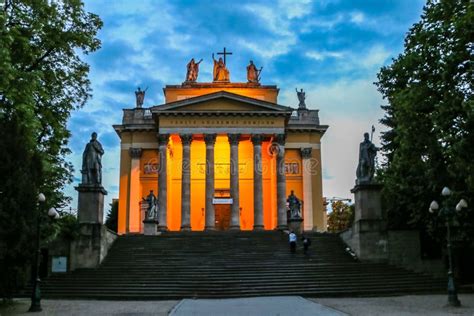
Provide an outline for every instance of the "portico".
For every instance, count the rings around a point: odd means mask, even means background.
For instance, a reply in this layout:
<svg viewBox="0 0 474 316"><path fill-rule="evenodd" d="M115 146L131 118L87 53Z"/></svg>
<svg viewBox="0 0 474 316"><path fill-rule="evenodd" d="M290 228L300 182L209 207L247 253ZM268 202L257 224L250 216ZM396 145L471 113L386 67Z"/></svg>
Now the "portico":
<svg viewBox="0 0 474 316"><path fill-rule="evenodd" d="M320 139L328 126L320 126L316 110L306 110L295 115L293 108L276 104L278 89L274 86L263 86L259 84L211 83L194 83L189 85L168 86L164 89L166 103L146 109L137 108L124 111L124 119L121 125L114 126L122 141L120 194L119 201L119 233L141 233L144 213L139 203L149 190L158 191L158 218L160 230L244 230L287 229L287 196L292 189L303 202L305 230L324 230L323 207L321 185ZM136 152L140 152L138 169Z"/></svg>

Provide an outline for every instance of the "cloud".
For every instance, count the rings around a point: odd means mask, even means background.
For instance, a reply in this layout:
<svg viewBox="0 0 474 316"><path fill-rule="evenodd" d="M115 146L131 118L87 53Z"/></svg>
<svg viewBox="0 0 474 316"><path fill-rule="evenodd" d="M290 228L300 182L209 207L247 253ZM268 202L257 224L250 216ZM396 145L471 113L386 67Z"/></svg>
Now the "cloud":
<svg viewBox="0 0 474 316"><path fill-rule="evenodd" d="M340 58L344 57L344 53L343 52L321 51L309 51L305 53L306 56L310 58L318 61L322 61L326 59L327 58Z"/></svg>
<svg viewBox="0 0 474 316"><path fill-rule="evenodd" d="M365 21L365 17L364 13L356 11L357 12L354 12L350 13L350 22L354 23L355 24L360 24L364 22Z"/></svg>

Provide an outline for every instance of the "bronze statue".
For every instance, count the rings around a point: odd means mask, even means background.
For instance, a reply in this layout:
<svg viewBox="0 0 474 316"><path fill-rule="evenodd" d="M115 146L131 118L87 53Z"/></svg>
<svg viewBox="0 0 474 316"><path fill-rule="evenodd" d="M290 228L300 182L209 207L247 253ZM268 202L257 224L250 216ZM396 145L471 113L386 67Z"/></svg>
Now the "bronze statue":
<svg viewBox="0 0 474 316"><path fill-rule="evenodd" d="M221 57L217 62L215 58L214 59L214 54L212 54L212 58L214 62L213 75L213 81L220 81L229 82L230 80L230 75L228 70L227 68Z"/></svg>
<svg viewBox="0 0 474 316"><path fill-rule="evenodd" d="M137 91L135 91L136 99L136 106L137 108L141 108L144 102L145 94L148 88L148 86L145 90L141 90L139 86Z"/></svg>
<svg viewBox="0 0 474 316"><path fill-rule="evenodd" d="M375 171L375 159L378 149L372 142L369 138L369 133L364 133L364 141L360 143L359 152L359 161L356 173L357 179L357 183L370 183L373 179ZM375 131L373 127L372 132Z"/></svg>
<svg viewBox="0 0 474 316"><path fill-rule="evenodd" d="M155 220L157 215L157 201L156 197L153 192L151 189L149 194L146 198L142 198L143 200L147 202L147 206L146 217L145 215L146 220Z"/></svg>
<svg viewBox="0 0 474 316"><path fill-rule="evenodd" d="M306 98L305 93L302 88L299 92L297 88L295 88L299 102L299 106L297 106L301 109L305 109L306 107L305 100Z"/></svg>
<svg viewBox="0 0 474 316"><path fill-rule="evenodd" d="M97 133L93 132L91 136L91 141L87 144L83 153L82 169L81 172L83 176L82 181L83 184L92 184L94 185L101 184L102 173L101 170L101 158L104 153L102 146L97 139Z"/></svg>
<svg viewBox="0 0 474 316"><path fill-rule="evenodd" d="M259 71L258 69L257 69L252 60L250 60L250 64L247 67L247 79L249 83L259 83L260 78L260 74L263 68L262 66Z"/></svg>
<svg viewBox="0 0 474 316"><path fill-rule="evenodd" d="M291 194L289 195L287 199L288 207L290 211L290 217L293 218L301 218L301 202L295 195L293 190L291 190Z"/></svg>
<svg viewBox="0 0 474 316"><path fill-rule="evenodd" d="M196 63L194 59L193 57L187 65L187 71L186 78L186 82L194 82L197 80L199 69L199 65L202 61L203 59Z"/></svg>

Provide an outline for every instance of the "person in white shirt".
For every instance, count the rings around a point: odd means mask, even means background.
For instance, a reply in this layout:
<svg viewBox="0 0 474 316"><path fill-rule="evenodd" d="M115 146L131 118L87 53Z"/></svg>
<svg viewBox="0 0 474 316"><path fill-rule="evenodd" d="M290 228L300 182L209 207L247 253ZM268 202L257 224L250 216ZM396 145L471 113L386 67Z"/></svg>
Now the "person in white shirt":
<svg viewBox="0 0 474 316"><path fill-rule="evenodd" d="M291 253L295 253L296 249L297 236L296 235L292 230L289 235L289 239L290 249Z"/></svg>

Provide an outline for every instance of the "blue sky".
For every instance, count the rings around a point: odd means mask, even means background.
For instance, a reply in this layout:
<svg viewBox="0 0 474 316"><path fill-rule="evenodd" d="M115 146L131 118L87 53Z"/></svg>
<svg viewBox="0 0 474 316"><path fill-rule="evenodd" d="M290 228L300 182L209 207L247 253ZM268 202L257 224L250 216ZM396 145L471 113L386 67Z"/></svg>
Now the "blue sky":
<svg viewBox="0 0 474 316"><path fill-rule="evenodd" d="M162 88L167 84L179 84L184 81L187 63L191 58L202 59L198 81L211 82L212 64L211 54L222 50L224 46L234 53L227 60L232 82L246 82L246 66L251 58L258 67L263 66L261 83L276 84L280 89L279 104L296 107L298 103L294 88L303 88L306 92L308 108L320 109L321 124L331 125L322 141L323 188L325 196L351 197L350 190L354 183L358 154L358 146L364 132L374 123L377 129L374 141L377 145L381 127L377 122L383 115L380 105L385 103L373 84L379 69L403 51L403 40L410 26L419 20L424 2L420 0L373 0L355 1L343 0L219 1L179 1L85 0L85 10L98 14L105 23L98 36L102 41L102 47L98 52L84 57L91 67L90 76L94 95L85 107L73 113L69 125L72 132L71 146L73 154L69 157L75 167L75 183L65 190L75 199L77 195L73 188L79 182L82 151L94 130L107 151L103 159L104 171L103 185L109 192L106 203L118 196L119 160L119 139L111 126L121 122L123 108L132 108L135 102L134 92L137 86L148 87L144 107L163 103Z"/></svg>

